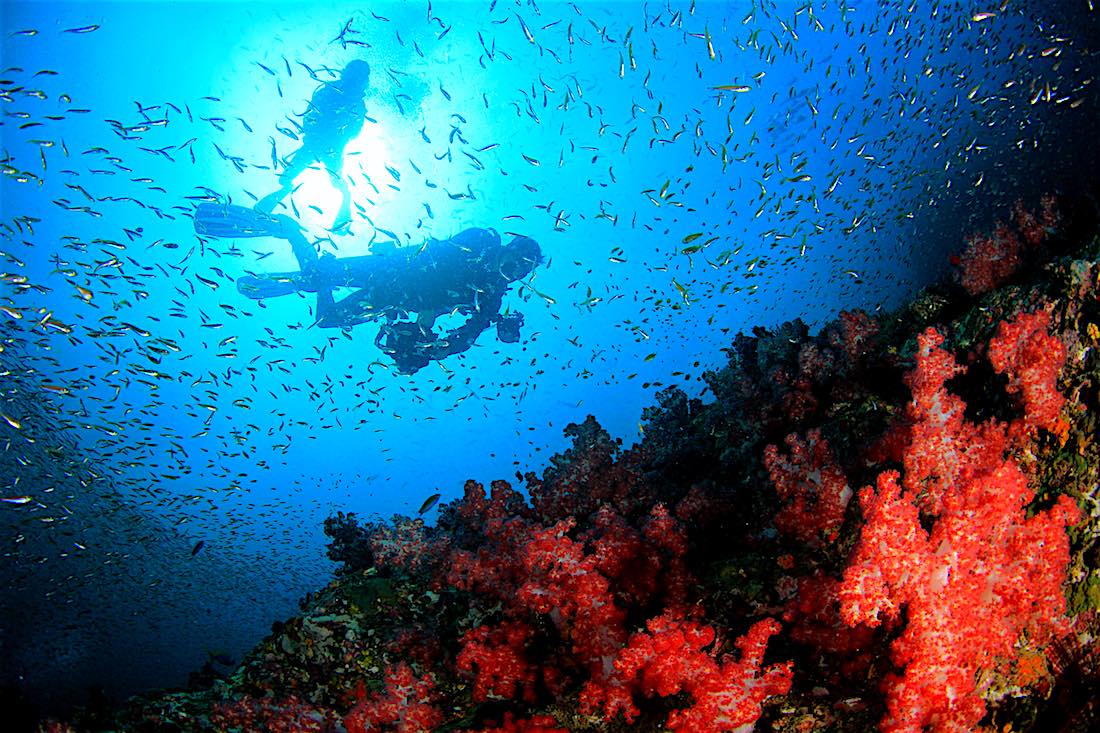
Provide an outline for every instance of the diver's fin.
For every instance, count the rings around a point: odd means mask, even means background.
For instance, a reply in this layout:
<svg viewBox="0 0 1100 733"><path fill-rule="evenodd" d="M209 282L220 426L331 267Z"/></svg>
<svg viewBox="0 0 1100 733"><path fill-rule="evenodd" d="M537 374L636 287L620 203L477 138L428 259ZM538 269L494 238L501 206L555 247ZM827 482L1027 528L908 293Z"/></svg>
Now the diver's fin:
<svg viewBox="0 0 1100 733"><path fill-rule="evenodd" d="M196 234L215 237L255 237L268 236L285 237L284 223L280 218L238 205L213 203L202 203L197 207L194 217L194 227Z"/></svg>
<svg viewBox="0 0 1100 733"><path fill-rule="evenodd" d="M289 273L273 273L258 275L247 275L239 277L236 282L238 292L249 298L257 300L291 294L302 290L301 274L297 272Z"/></svg>

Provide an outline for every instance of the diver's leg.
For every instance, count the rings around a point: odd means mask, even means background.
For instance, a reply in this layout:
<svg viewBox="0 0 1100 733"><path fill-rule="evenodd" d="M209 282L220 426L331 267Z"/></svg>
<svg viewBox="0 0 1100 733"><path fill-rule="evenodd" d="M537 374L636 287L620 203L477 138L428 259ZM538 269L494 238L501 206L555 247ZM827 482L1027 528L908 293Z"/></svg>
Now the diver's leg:
<svg viewBox="0 0 1100 733"><path fill-rule="evenodd" d="M218 236L254 237L267 236L288 240L302 273L308 279L319 273L318 266L319 256L315 247L308 242L299 223L288 215L270 215L255 210L233 205L203 204L197 208L195 219L196 233Z"/></svg>
<svg viewBox="0 0 1100 733"><path fill-rule="evenodd" d="M238 277L237 288L241 294L254 299L270 298L297 292L317 292L319 308L323 307L325 298L331 303L331 288L336 284L319 265L325 258L320 258L315 248L306 239L297 223L288 216L280 215L275 217L268 217L278 222L279 229L271 231L271 235L287 240L291 246L300 267L300 272L248 274ZM257 216L267 216L256 212L252 212Z"/></svg>
<svg viewBox="0 0 1100 733"><path fill-rule="evenodd" d="M369 297L364 291L358 291L347 296L337 302L333 300L331 289L318 290L317 296L316 315L315 325L324 328L342 328L346 329L367 321L380 315L370 306Z"/></svg>
<svg viewBox="0 0 1100 733"><path fill-rule="evenodd" d="M334 219L332 230L346 232L351 220L350 206L351 202L350 191L343 173L343 158L342 151L332 153L323 160L332 184L341 194L341 205Z"/></svg>
<svg viewBox="0 0 1100 733"><path fill-rule="evenodd" d="M199 235L215 237L257 237L270 236L286 238L287 225L281 219L246 207L231 204L203 203L196 208L194 215L194 231Z"/></svg>
<svg viewBox="0 0 1100 733"><path fill-rule="evenodd" d="M342 314L336 306L332 293L332 288L322 288L317 291L317 295L315 311L315 324L323 328L340 327L343 322Z"/></svg>
<svg viewBox="0 0 1100 733"><path fill-rule="evenodd" d="M278 203L282 201L290 192L293 188L295 179L312 163L315 157L311 155L305 145L292 155L289 163L279 177L280 187L257 202L254 208L258 211L270 213Z"/></svg>
<svg viewBox="0 0 1100 733"><path fill-rule="evenodd" d="M319 256L315 247L307 241L298 223L288 216L282 215L276 218L281 219L282 225L280 236L289 242L303 274L308 277L312 277L318 273L318 266Z"/></svg>
<svg viewBox="0 0 1100 733"><path fill-rule="evenodd" d="M273 216L239 206L230 207L204 204L196 213L195 222L196 233L209 233L212 227L222 236L268 236L288 240L300 266L300 272L272 273L249 273L238 278L237 287L239 292L249 298L260 299L275 297L301 291L312 292L331 287L317 266L319 258L315 248L306 240L298 223L286 214ZM231 216L228 220L224 213L228 208ZM219 218L207 224L215 213ZM213 209L202 209L210 206L217 207Z"/></svg>

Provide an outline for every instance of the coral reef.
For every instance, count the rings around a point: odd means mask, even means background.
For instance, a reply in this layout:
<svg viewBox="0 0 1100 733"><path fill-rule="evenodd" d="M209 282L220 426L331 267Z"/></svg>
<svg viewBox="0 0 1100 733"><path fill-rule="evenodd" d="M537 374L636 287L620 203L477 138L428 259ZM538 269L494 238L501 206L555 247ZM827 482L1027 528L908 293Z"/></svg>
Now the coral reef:
<svg viewBox="0 0 1100 733"><path fill-rule="evenodd" d="M734 338L726 364L703 374L711 398L695 399L676 388L665 389L644 415L644 439L626 449L590 417L566 430L573 443L541 473L525 473L525 494L506 482L466 483L463 498L443 506L435 527L410 518L362 525L343 513L326 522L331 557L344 565L329 586L303 601L301 614L278 625L230 676L200 689L134 698L117 711L110 730L204 731L620 731L832 731L1084 730L1098 722L1096 641L1100 608L1100 456L1094 439L1100 407L1100 241L1072 207L1056 218L1053 201L1044 199L1038 216L1017 205L1012 223L967 244L956 281L936 283L895 314L843 313L814 336L800 321Z"/></svg>

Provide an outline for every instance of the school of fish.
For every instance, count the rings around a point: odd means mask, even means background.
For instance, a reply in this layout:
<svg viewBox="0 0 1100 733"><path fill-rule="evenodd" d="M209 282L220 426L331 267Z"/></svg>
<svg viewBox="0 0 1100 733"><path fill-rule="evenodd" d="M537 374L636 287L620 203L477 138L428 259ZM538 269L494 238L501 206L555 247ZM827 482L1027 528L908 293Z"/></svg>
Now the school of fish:
<svg viewBox="0 0 1100 733"><path fill-rule="evenodd" d="M77 66L120 45L110 17L82 19L3 27L0 145L0 515L5 589L0 638L12 685L77 686L109 665L130 664L119 690L179 680L213 648L247 649L306 592L325 583L321 521L336 509L430 515L437 503L457 497L468 474L484 480L536 469L562 444L561 428L591 412L623 435L656 391L674 383L701 392L700 374L739 331L800 316L811 322L842 308L890 308L936 274L994 201L1011 203L1031 166L1068 155L1060 130L1096 110L1093 0L1079 10L1093 25L1073 25L1016 2L703 2L551 3L494 1L480 4L378 4L301 27L285 21L268 45L249 45L202 75L209 87L183 97L169 84L153 96L117 77L110 93L72 82L94 72ZM373 347L371 326L332 335L312 328L312 303L306 297L254 302L237 295L235 277L293 264L283 242L267 239L206 239L193 234L191 215L198 202L255 203L301 140L301 116L311 91L353 57L371 61L365 136L390 144L349 149L345 167L355 204L350 237L310 228L323 252L362 254L381 241L414 244L476 224L538 239L547 260L504 301L527 316L520 344L501 344L484 334L475 348L405 378ZM320 183L290 194L285 212L304 222L332 217ZM457 443L491 444L497 452L472 458ZM165 50L156 63L178 69L194 63ZM938 228L945 211L956 217L957 229Z"/></svg>

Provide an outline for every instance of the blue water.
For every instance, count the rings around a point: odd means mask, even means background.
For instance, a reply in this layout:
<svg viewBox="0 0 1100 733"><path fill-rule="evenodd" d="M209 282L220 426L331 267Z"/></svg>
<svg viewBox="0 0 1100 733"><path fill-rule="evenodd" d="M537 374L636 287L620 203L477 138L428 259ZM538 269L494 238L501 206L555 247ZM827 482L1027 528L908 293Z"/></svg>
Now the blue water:
<svg viewBox="0 0 1100 733"><path fill-rule="evenodd" d="M414 513L428 495L457 498L466 477L486 481L540 468L567 443L561 430L590 413L626 445L639 438L641 410L668 384L702 396L701 370L719 366L734 334L800 317L814 327L844 309L894 308L943 271L966 237L1068 165L1081 141L1070 134L1094 117L1095 13L1067 22L1059 5L833 2L489 3L254 4L250 3L3 3L3 52L2 303L5 346L3 497L31 499L0 505L5 587L0 634L4 684L57 707L97 684L114 696L183 682L213 652L238 657L330 577L321 522L338 509L371 518ZM248 205L277 187L271 160L298 147L289 135L319 82L358 57L372 64L364 130L345 152L355 211L349 236L328 233L340 197L319 168L306 172L288 204L325 250L341 256L368 254L392 233L405 245L479 226L534 237L547 257L525 286L513 286L504 303L527 316L520 344L501 344L490 330L470 349L410 376L397 374L373 345L376 324L346 333L313 328L312 296L292 295L257 304L238 294L232 281L246 272L295 270L288 244L276 239L197 239L189 213L206 196Z"/></svg>

